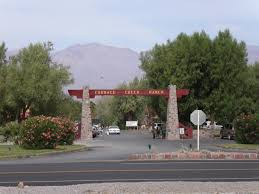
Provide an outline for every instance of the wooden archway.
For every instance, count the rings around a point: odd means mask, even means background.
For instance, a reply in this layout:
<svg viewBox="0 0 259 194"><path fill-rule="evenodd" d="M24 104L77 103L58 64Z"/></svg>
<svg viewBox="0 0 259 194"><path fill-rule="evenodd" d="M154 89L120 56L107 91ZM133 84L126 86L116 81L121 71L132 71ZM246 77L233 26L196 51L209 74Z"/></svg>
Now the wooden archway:
<svg viewBox="0 0 259 194"><path fill-rule="evenodd" d="M166 127L167 133L167 139L179 139L179 133L176 131L179 127L177 100L189 94L189 89L180 89L176 90L176 85L171 85L166 89L142 89L138 90L134 89L130 90L108 89L91 89L87 88L74 90L68 90L70 96L74 96L82 100L82 106L81 129L81 140L85 141L92 138L92 128L91 117L90 102L90 98L94 98L97 96L132 96L130 95L139 96L162 96L168 98L167 115Z"/></svg>

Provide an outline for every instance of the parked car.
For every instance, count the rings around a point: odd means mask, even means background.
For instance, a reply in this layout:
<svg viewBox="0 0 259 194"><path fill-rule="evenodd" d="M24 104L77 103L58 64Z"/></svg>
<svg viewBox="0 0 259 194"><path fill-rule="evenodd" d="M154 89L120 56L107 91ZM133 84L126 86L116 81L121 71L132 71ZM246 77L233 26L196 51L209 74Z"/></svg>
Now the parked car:
<svg viewBox="0 0 259 194"><path fill-rule="evenodd" d="M225 124L220 131L220 135L221 139L222 139L226 138L230 140L233 139L234 139L235 135L235 132L233 124Z"/></svg>
<svg viewBox="0 0 259 194"><path fill-rule="evenodd" d="M201 128L206 129L221 129L224 127L221 125L217 124L217 122L213 121L215 122L212 122L208 120L201 126Z"/></svg>
<svg viewBox="0 0 259 194"><path fill-rule="evenodd" d="M120 134L120 130L118 126L109 126L108 131L109 134Z"/></svg>

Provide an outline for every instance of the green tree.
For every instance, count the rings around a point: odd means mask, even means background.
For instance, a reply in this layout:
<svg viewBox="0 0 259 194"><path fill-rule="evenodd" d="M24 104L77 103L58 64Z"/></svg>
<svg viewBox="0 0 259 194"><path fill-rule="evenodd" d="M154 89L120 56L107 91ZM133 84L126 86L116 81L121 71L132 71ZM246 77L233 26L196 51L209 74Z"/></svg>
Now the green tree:
<svg viewBox="0 0 259 194"><path fill-rule="evenodd" d="M6 120L7 115L5 113L5 100L6 84L5 86L6 80L6 54L7 48L5 47L5 43L2 43L0 46L0 125L3 124L4 120Z"/></svg>
<svg viewBox="0 0 259 194"><path fill-rule="evenodd" d="M247 76L248 77L247 81L250 87L248 88L250 92L254 94L253 97L254 103L255 101L255 107L254 105L255 111L258 115L259 113L259 62L257 62L254 64L249 66L248 65L249 69L248 73L249 72Z"/></svg>
<svg viewBox="0 0 259 194"><path fill-rule="evenodd" d="M82 105L81 101L74 100L72 97L68 96L64 96L61 102L58 107L58 114L56 115L63 116L70 118L70 119L76 121L74 120L80 121L81 119Z"/></svg>
<svg viewBox="0 0 259 194"><path fill-rule="evenodd" d="M146 97L138 96L117 96L113 98L112 105L112 111L114 115L115 115L117 119L116 119L121 128L125 128L125 122L131 120L136 120L140 121L143 119L144 115L145 106L147 103L147 99ZM145 87L145 82L144 80L140 80L136 77L133 81L128 83L128 84L124 83L118 86L118 89L144 89Z"/></svg>
<svg viewBox="0 0 259 194"><path fill-rule="evenodd" d="M91 115L92 119L97 119L96 110L96 104L94 102L90 101Z"/></svg>
<svg viewBox="0 0 259 194"><path fill-rule="evenodd" d="M248 73L246 47L244 42L239 42L233 38L229 31L227 30L219 33L213 41L205 32L195 33L189 36L181 32L174 41L168 40L165 44L159 45L155 45L152 50L141 54L141 67L144 71L150 88L165 88L170 84L176 85L178 89L183 88L190 89L190 95L179 101L180 120L189 121L189 115L195 108L203 109L213 119L220 121L231 121L242 112L249 112L254 105L253 94L248 79ZM165 117L166 113L166 100L161 99L151 104L158 112L160 116Z"/></svg>
<svg viewBox="0 0 259 194"><path fill-rule="evenodd" d="M145 106L147 106L148 99L147 97L135 96L117 96L109 98L108 98L97 102L97 117L100 118L104 125L118 124L122 129L123 128L125 127L125 122L128 120L136 120L141 121L145 115ZM128 83L124 83L119 85L117 88L120 89L145 89L146 87L146 80L142 79L135 78L134 80Z"/></svg>
<svg viewBox="0 0 259 194"><path fill-rule="evenodd" d="M251 111L251 107L253 107L252 94L247 81L248 77L247 54L246 50L246 46L244 42L237 42L232 36L228 30L223 32L219 32L217 36L213 41L213 46L212 65L210 69L211 74L210 77L211 94L209 95L207 100L208 104L207 109L211 116L223 122L232 122L237 116L243 112L247 113Z"/></svg>
<svg viewBox="0 0 259 194"><path fill-rule="evenodd" d="M166 44L156 45L149 53L142 53L141 58L141 67L145 72L150 87L155 88L167 88L169 84L173 84L177 86L178 89L185 88L191 90L191 94L185 99L182 99L179 104L180 115L181 119L188 119L190 111L198 107L204 108L203 100L209 91L208 84L209 80L209 71L208 67L210 66L212 41L204 31L200 33L195 33L191 36L182 33L173 41L168 40ZM166 114L166 100L163 98L154 98L152 105L161 117L165 120Z"/></svg>
<svg viewBox="0 0 259 194"><path fill-rule="evenodd" d="M50 52L52 49L52 44L48 42L49 43L43 43L31 44L27 47L19 51L18 55L13 57L9 65L7 70L6 87L8 89L7 94L7 103L9 107L15 108L16 114L16 119L20 119L20 113L24 114L30 108L33 114L38 114L51 113L48 109L54 108L48 105L56 104L53 102L58 102L63 96L63 92L62 90L64 86L72 82L71 76L67 68L60 65L52 62L50 56Z"/></svg>
<svg viewBox="0 0 259 194"><path fill-rule="evenodd" d="M112 103L113 97L104 97L100 99L99 99L96 104L96 117L101 120L102 125L107 126L114 124L117 124L117 120L118 120L112 111Z"/></svg>
<svg viewBox="0 0 259 194"><path fill-rule="evenodd" d="M0 46L0 67L4 65L5 63L6 65L6 53L7 49L5 45L5 43L2 43Z"/></svg>

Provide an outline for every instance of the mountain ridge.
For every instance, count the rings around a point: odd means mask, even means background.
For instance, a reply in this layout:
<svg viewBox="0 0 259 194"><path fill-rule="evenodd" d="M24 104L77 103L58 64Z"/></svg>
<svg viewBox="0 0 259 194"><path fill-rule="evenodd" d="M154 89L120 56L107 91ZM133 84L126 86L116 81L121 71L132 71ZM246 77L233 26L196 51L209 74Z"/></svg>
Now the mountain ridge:
<svg viewBox="0 0 259 194"><path fill-rule="evenodd" d="M64 49L52 52L52 57L53 61L70 67L70 70L74 79L74 84L67 86L72 89L81 88L86 85L92 88L97 88L101 89L106 88L115 88L119 84L123 82L127 82L131 80L135 77L141 77L143 74L142 70L139 68L140 62L139 58L141 54L129 48L124 48L101 44L102 43L92 42L94 43L82 44L75 44L68 47ZM255 45L247 45L248 59L248 63L252 65L255 61L259 61L259 46ZM8 51L6 56L15 55L19 50L15 50L13 51Z"/></svg>
<svg viewBox="0 0 259 194"><path fill-rule="evenodd" d="M67 48L57 52L53 53L52 58L54 62L60 63L69 66L74 78L75 82L71 87L81 87L88 84L91 88L112 88L116 87L119 83L126 82L132 80L135 76L139 77L143 74L139 67L140 63L139 58L139 53L127 48L122 48L105 45L98 43L92 43L88 44L79 44L73 45Z"/></svg>

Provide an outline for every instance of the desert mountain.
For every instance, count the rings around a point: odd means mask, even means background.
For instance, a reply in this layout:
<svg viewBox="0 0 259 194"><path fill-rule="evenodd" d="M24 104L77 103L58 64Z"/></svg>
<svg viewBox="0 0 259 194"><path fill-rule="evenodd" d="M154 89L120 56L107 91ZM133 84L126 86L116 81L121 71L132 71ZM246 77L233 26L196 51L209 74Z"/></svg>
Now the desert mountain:
<svg viewBox="0 0 259 194"><path fill-rule="evenodd" d="M70 66L70 69L73 75L74 79L74 84L70 87L75 88L81 88L85 85L88 85L92 88L114 88L120 83L131 80L136 76L141 76L141 71L139 68L140 62L138 53L126 48L120 48L98 44L96 43L91 44L79 45L75 45L65 49L57 52L53 54L53 59L55 62Z"/></svg>
<svg viewBox="0 0 259 194"><path fill-rule="evenodd" d="M136 76L141 76L143 73L139 68L140 63L139 58L139 54L132 50L125 48L121 48L109 46L104 45L96 43L89 44L83 44L85 45L78 44L56 52L52 53L53 60L58 63L61 63L67 66L70 66L70 70L72 73L74 80L74 84L68 87L74 89L78 88L82 88L82 86L87 85L93 88L114 88L120 83L131 80ZM259 60L259 46L253 46L247 45L248 57L248 62L251 64ZM19 51L17 50L13 51L8 51L7 56L15 55Z"/></svg>
<svg viewBox="0 0 259 194"><path fill-rule="evenodd" d="M247 45L248 59L248 63L252 64L257 61L259 62L259 46L249 45Z"/></svg>

